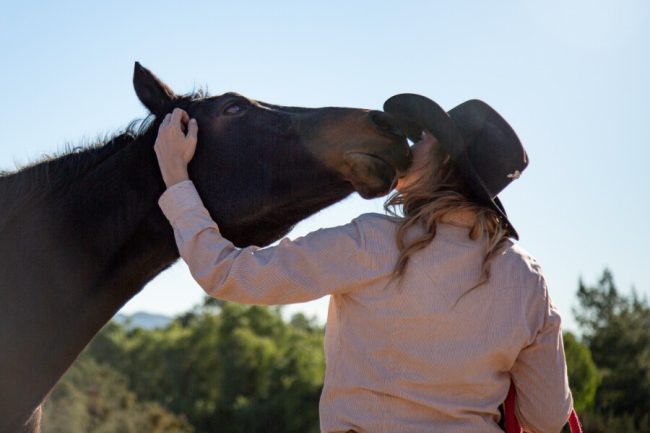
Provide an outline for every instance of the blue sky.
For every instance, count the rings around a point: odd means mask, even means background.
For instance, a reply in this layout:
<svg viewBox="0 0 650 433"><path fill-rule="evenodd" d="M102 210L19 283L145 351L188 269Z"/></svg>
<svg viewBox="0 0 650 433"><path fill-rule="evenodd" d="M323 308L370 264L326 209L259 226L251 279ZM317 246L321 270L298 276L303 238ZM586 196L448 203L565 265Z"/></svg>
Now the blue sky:
<svg viewBox="0 0 650 433"><path fill-rule="evenodd" d="M650 295L648 174L650 110L650 3L641 0L599 1L409 1L391 2L334 0L326 2L269 1L231 2L124 2L13 2L4 4L0 20L0 75L5 102L0 106L0 169L10 170L52 153L114 131L147 114L131 89L132 62L139 60L181 94L205 85L213 95L233 90L256 99L287 105L379 108L387 97L404 91L426 94L448 109L470 98L484 99L508 118L527 148L532 163L523 175L501 197L521 236L521 244L540 260L546 273L552 297L564 315L566 327L573 328L572 309L579 277L593 283L606 266L612 270L620 288L627 292L633 285L641 294ZM175 315L200 301L202 293L181 263L157 278L124 308L125 312L144 310ZM381 211L381 201L366 201L354 196L296 226L291 238L321 227L345 223L361 212ZM326 299L313 304L288 307L325 318Z"/></svg>

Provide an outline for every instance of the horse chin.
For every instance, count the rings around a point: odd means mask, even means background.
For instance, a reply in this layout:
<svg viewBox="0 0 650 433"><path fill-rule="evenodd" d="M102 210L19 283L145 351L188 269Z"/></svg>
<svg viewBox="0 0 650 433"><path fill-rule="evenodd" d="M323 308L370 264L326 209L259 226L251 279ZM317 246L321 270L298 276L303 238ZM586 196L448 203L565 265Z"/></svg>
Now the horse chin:
<svg viewBox="0 0 650 433"><path fill-rule="evenodd" d="M344 160L346 164L344 175L358 193L365 199L370 199L382 196L388 194L393 187L396 180L396 169L382 158L372 154L361 152L350 152L345 155Z"/></svg>

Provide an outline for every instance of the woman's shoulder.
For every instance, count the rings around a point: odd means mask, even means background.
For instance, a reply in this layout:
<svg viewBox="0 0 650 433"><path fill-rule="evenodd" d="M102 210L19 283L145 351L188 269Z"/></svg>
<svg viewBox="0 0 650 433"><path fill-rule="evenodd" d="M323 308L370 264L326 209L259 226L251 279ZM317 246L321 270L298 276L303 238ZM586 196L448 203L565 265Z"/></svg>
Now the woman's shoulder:
<svg viewBox="0 0 650 433"><path fill-rule="evenodd" d="M353 221L363 233L371 236L376 234L380 235L393 234L397 228L401 219L401 218L378 213L364 213L355 218ZM383 238L385 236L379 236Z"/></svg>
<svg viewBox="0 0 650 433"><path fill-rule="evenodd" d="M505 259L519 266L532 273L538 274L542 274L542 268L540 263L534 255L517 242L509 240L503 255Z"/></svg>
<svg viewBox="0 0 650 433"><path fill-rule="evenodd" d="M496 267L496 271L492 273L499 278L504 280L503 283L522 287L533 287L545 289L546 284L542 267L537 258L522 246L518 243L512 240L508 240L501 253L494 261L492 265Z"/></svg>
<svg viewBox="0 0 650 433"><path fill-rule="evenodd" d="M353 220L360 224L369 225L377 224L380 225L393 224L397 224L401 219L401 218L379 213L363 213Z"/></svg>
<svg viewBox="0 0 650 433"><path fill-rule="evenodd" d="M533 328L539 330L551 315L559 317L559 313L553 306L546 278L539 260L521 245L515 242L510 242L508 246L494 263L499 267L493 270L492 275L497 277L497 283L506 295L503 299L509 299L509 304L516 308L517 306L522 307L521 311L525 311L527 319Z"/></svg>
<svg viewBox="0 0 650 433"><path fill-rule="evenodd" d="M355 218L353 221L364 238L367 248L371 250L383 250L391 253L397 251L395 237L399 224L400 218L378 213L364 213Z"/></svg>

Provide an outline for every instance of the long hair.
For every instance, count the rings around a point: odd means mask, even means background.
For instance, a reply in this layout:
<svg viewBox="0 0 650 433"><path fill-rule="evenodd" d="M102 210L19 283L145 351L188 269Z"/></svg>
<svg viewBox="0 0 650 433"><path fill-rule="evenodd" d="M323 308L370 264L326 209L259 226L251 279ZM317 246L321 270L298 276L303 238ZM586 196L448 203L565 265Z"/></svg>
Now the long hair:
<svg viewBox="0 0 650 433"><path fill-rule="evenodd" d="M438 224L445 215L453 211L472 211L476 216L475 221L468 234L469 238L475 241L487 235L486 249L481 269L481 278L472 289L486 283L490 277L490 265L508 239L508 231L501 222L497 212L470 199L471 194L461 174L442 146L436 141L432 147L420 178L412 184L392 194L383 205L388 214L398 218L399 226L396 235L396 241L399 251L399 256L393 272L393 277L400 278L404 273L411 255L424 248L435 238ZM406 239L408 230L421 224L426 230L420 237Z"/></svg>

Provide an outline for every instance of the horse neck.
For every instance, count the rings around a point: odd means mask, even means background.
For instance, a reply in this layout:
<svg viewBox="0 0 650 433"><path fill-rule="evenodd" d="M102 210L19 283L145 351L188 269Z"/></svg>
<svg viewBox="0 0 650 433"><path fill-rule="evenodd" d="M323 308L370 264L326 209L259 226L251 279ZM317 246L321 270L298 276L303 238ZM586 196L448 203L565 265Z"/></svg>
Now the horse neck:
<svg viewBox="0 0 650 433"><path fill-rule="evenodd" d="M115 310L141 289L143 285L178 258L171 228L156 203L165 188L161 177L153 148L156 133L153 129L123 146L121 150L103 162L77 183L70 193L65 197L66 203L62 219L66 221L77 221L79 225L75 229L78 240L86 252L91 254L91 262L87 264L87 269L96 269L91 284L95 287L105 287L107 298L105 307Z"/></svg>
<svg viewBox="0 0 650 433"><path fill-rule="evenodd" d="M68 155L47 163L54 173L41 179L32 173L17 173L13 179L1 178L0 195L10 196L8 187L23 184L22 190L34 200L14 206L12 215L0 215L1 230L0 253L4 263L0 271L0 303L3 307L3 319L0 325L0 351L11 347L12 357L0 357L0 401L13 403L0 409L0 419L25 420L100 328L113 316L115 312L151 279L167 267L178 257L171 229L157 205L157 199L164 189L153 150L154 132L137 137L117 137L103 147L78 154ZM17 176L30 176L34 179L50 181L45 185L27 185Z"/></svg>
<svg viewBox="0 0 650 433"><path fill-rule="evenodd" d="M64 270L70 271L72 266L76 277L64 279L86 303L92 302L93 317L102 319L96 321L102 325L147 282L178 258L171 229L157 205L157 199L165 188L160 175L153 147L155 132L151 129L140 136L115 139L102 149L91 164L81 175L77 175L43 202L40 212L47 212L49 220L57 227L56 234L48 239L52 241L51 250L57 250L56 259Z"/></svg>

